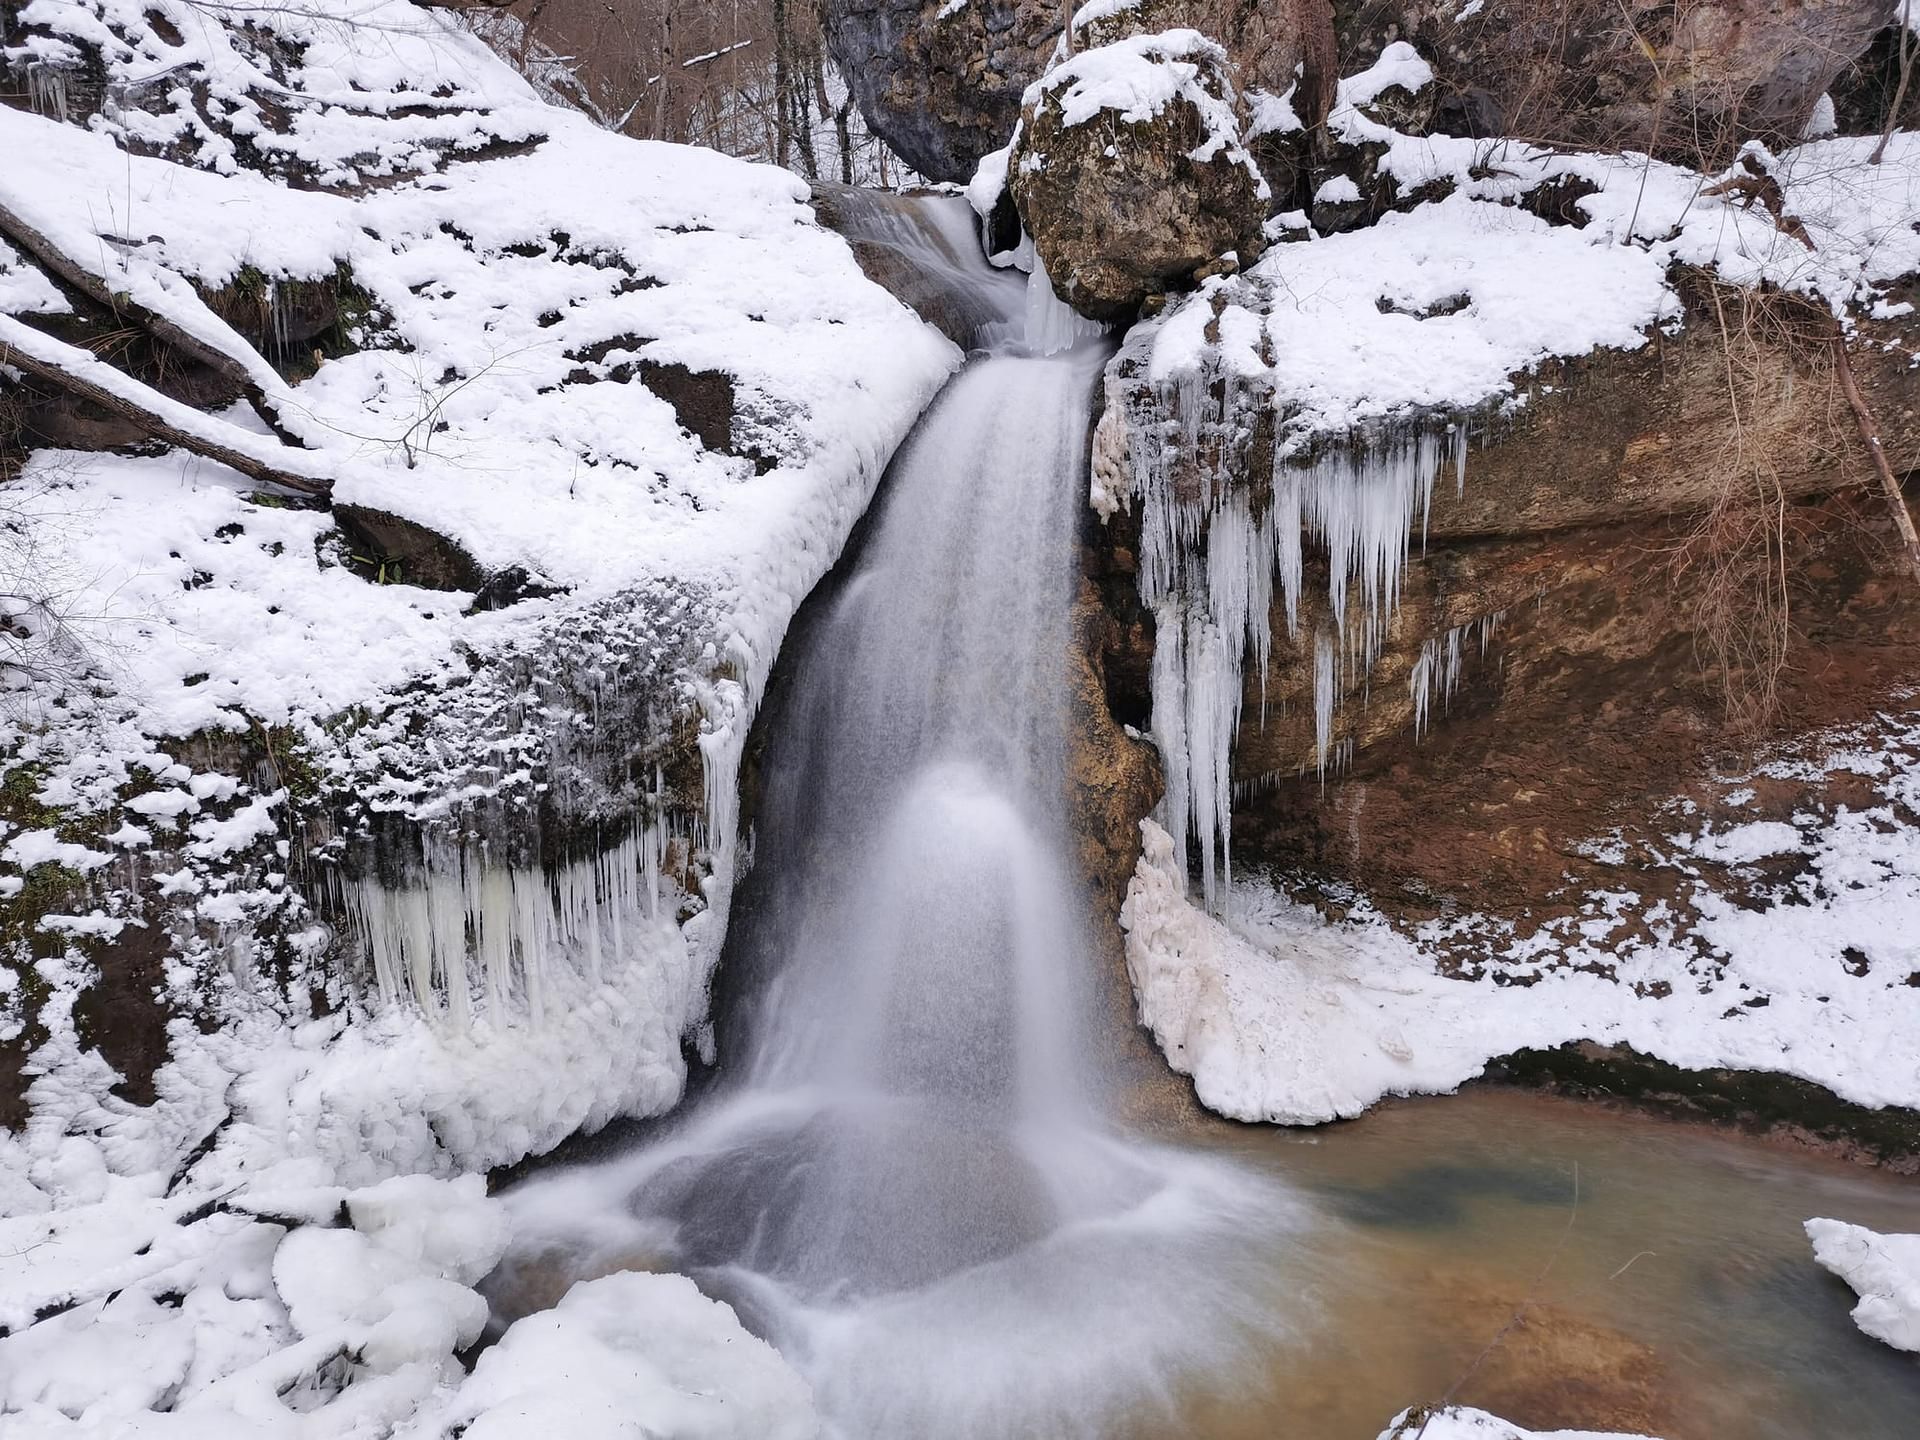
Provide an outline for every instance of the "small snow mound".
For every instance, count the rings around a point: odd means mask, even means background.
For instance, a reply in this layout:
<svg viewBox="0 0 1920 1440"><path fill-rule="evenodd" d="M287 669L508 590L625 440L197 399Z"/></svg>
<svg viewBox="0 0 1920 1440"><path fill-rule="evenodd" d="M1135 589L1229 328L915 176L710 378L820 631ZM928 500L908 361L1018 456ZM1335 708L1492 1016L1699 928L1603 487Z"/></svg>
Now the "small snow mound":
<svg viewBox="0 0 1920 1440"><path fill-rule="evenodd" d="M1629 1436L1614 1432L1568 1431L1539 1432L1526 1430L1483 1411L1462 1407L1449 1407L1424 1415L1412 1409L1401 1413L1378 1440L1450 1440L1652 1440L1648 1437Z"/></svg>
<svg viewBox="0 0 1920 1440"><path fill-rule="evenodd" d="M1703 834L1693 842L1693 852L1702 858L1725 864L1746 864L1771 856L1804 850L1806 841L1793 825L1782 822L1767 821L1749 823L1718 832Z"/></svg>
<svg viewBox="0 0 1920 1440"><path fill-rule="evenodd" d="M483 1357L439 1418L447 1427L465 1423L464 1440L517 1440L540 1434L566 1435L572 1440L615 1440L641 1433L685 1440L809 1440L820 1433L809 1386L772 1348L743 1329L729 1306L706 1298L686 1276L621 1273L575 1285L554 1309L520 1319Z"/></svg>
<svg viewBox="0 0 1920 1440"><path fill-rule="evenodd" d="M1804 1226L1818 1263L1845 1281L1861 1298L1850 1314L1860 1331L1897 1349L1920 1352L1920 1235L1882 1235L1862 1227L1830 1219L1808 1219Z"/></svg>

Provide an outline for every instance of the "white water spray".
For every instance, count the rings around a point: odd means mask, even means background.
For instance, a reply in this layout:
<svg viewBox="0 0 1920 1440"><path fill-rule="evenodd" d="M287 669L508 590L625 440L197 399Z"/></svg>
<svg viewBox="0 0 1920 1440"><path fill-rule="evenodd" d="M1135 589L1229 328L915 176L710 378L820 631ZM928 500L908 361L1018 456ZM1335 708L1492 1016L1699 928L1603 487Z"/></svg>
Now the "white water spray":
<svg viewBox="0 0 1920 1440"><path fill-rule="evenodd" d="M1257 1331L1269 1343L1276 1322L1256 1304L1241 1234L1298 1223L1294 1201L1229 1169L1124 1136L1106 1104L1108 1080L1089 1041L1093 964L1067 823L1068 655L1091 391L1106 355L1040 278L1021 294L977 259L980 307L1014 298L1005 348L957 376L896 459L859 565L830 606L796 641L794 674L762 772L753 884L737 905L725 976L740 989L723 1030L722 1083L672 1134L614 1163L531 1185L513 1199L529 1246L576 1248L581 1274L647 1249L729 1301L808 1375L833 1433L851 1438L1101 1436L1166 1410L1180 1380L1225 1367ZM1192 721L1218 727L1204 698Z"/></svg>

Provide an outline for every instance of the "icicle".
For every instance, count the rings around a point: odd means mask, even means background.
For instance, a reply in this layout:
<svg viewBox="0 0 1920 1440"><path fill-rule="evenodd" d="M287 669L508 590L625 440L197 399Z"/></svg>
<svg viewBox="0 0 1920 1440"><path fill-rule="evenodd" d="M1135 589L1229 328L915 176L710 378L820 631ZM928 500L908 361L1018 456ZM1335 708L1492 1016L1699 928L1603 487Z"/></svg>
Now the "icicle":
<svg viewBox="0 0 1920 1440"><path fill-rule="evenodd" d="M1153 737L1165 761L1166 785L1160 817L1161 824L1174 839L1174 857L1179 873L1186 874L1190 811L1189 796L1191 758L1186 735L1187 683L1184 618L1178 602L1168 600L1155 607L1156 638L1150 678Z"/></svg>
<svg viewBox="0 0 1920 1440"><path fill-rule="evenodd" d="M338 884L342 905L364 942L378 993L388 1003L410 1002L425 1013L465 1029L484 1011L497 1022L523 1012L537 1026L565 989L594 984L628 961L649 934L659 941L678 931L658 906L664 841L658 823L635 827L618 845L550 872L490 864L478 847L426 854L423 883L393 889L368 880Z"/></svg>
<svg viewBox="0 0 1920 1440"><path fill-rule="evenodd" d="M1332 735L1337 698L1338 662L1334 639L1327 631L1319 631L1315 638L1315 721L1316 753L1320 777L1324 783Z"/></svg>
<svg viewBox="0 0 1920 1440"><path fill-rule="evenodd" d="M1030 354L1044 357L1065 351L1082 342L1100 336L1105 327L1082 316L1058 297L1047 274L1044 264L1036 253L1027 284L1025 312L1025 345Z"/></svg>

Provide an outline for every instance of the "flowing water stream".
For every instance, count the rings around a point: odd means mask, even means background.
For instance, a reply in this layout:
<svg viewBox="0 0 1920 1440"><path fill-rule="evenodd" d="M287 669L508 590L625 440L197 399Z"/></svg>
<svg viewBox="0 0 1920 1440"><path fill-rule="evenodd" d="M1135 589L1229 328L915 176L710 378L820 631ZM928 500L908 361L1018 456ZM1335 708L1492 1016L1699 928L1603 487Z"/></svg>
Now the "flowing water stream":
<svg viewBox="0 0 1920 1440"><path fill-rule="evenodd" d="M512 1193L521 1250L496 1298L507 1315L541 1285L627 1267L681 1270L726 1301L809 1377L832 1432L846 1437L1291 1436L1307 1440L1371 1437L1398 1405L1436 1397L1476 1336L1518 1302L1511 1273L1457 1233L1460 1217L1496 1216L1517 1236L1558 1223L1561 1156L1503 1182L1501 1161L1461 1160L1467 1180L1423 1172L1420 1134L1389 1157L1331 1135L1319 1150L1208 1122L1148 1132L1120 1121L1121 1078L1103 1064L1082 895L1066 827L1067 654L1090 398L1107 351L1038 284L1026 288L966 257L952 202L935 202L931 227L868 216L869 238L940 268L984 350L951 383L898 457L853 571L799 645L772 739L755 827L753 895L729 944L730 1005L718 1083L627 1154L539 1177Z"/></svg>

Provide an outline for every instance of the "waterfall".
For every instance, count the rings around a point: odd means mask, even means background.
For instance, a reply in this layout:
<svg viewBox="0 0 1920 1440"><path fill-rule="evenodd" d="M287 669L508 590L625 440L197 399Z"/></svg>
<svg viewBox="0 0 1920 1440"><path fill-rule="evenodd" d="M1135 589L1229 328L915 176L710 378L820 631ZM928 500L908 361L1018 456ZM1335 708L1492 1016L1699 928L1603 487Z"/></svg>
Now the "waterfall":
<svg viewBox="0 0 1920 1440"><path fill-rule="evenodd" d="M1246 1332L1272 1324L1245 1295L1251 1281L1239 1234L1295 1224L1295 1202L1238 1171L1123 1134L1090 1035L1093 960L1067 818L1068 654L1092 392L1108 352L1094 328L1061 307L1041 272L1023 293L974 255L970 307L999 307L998 345L952 380L895 460L854 571L798 638L763 772L751 902L743 895L725 964L736 995L722 1033L721 1082L667 1135L614 1162L519 1191L513 1200L528 1244L579 1250L582 1272L640 1250L658 1255L731 1303L807 1373L834 1433L856 1438L1109 1434L1112 1408L1167 1404L1176 1375L1214 1366Z"/></svg>

